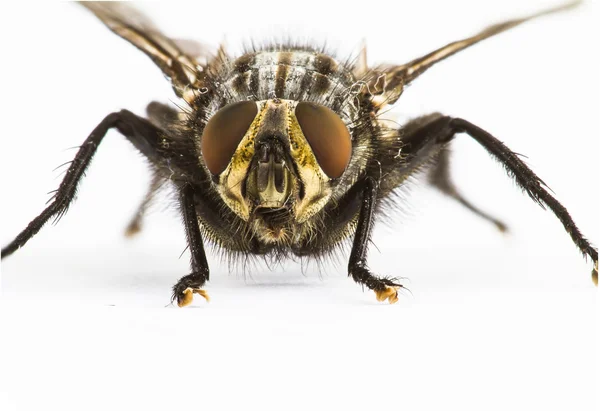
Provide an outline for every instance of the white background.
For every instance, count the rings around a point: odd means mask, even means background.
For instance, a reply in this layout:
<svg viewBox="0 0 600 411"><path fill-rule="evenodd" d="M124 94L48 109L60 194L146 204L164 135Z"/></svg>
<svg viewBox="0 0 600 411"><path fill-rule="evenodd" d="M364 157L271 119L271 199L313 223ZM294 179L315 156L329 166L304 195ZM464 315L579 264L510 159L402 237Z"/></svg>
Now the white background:
<svg viewBox="0 0 600 411"><path fill-rule="evenodd" d="M469 199L509 223L511 234L504 235L431 189L415 185L392 226L377 225L368 261L375 272L406 277L409 290L394 307L380 303L345 276L346 255L320 269L293 263L270 271L260 263L245 274L233 271L213 253L208 256L211 264L210 305L198 300L186 310L169 306L170 288L189 268L181 219L166 200L154 207L139 238L127 242L121 234L148 185L148 169L140 155L116 132L111 132L101 145L73 207L57 226L50 225L2 265L2 330L0 358L0 410L69 409L309 409L556 409L591 410L597 408L597 293L590 280L590 270L555 217L526 199L483 150L465 135L455 140L453 176ZM463 117L493 133L515 151L528 155L528 164L547 182L592 242L600 239L598 220L599 83L597 3L588 2L575 11L539 19L475 46L432 69L404 93L394 113L400 121L434 110ZM0 242L6 244L39 212L60 181L62 169L51 171L75 155L74 149L106 114L124 107L141 115L147 102L175 100L168 83L145 56L104 28L92 15L70 3L36 5L7 3L0 7L2 38L0 173L2 177ZM235 52L243 39L290 36L327 39L330 46L350 52L366 39L370 63L402 63L479 30L487 24L557 4L547 0L487 2L456 0L451 2L423 1L363 2L355 6L322 2L207 2L141 5L163 30L173 37L199 39L213 47L225 38Z"/></svg>

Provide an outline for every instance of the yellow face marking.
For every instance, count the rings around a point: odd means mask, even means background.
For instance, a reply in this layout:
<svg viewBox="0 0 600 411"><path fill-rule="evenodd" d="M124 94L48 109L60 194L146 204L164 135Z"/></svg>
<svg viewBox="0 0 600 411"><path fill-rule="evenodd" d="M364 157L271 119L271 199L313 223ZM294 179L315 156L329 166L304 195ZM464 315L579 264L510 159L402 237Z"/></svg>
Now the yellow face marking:
<svg viewBox="0 0 600 411"><path fill-rule="evenodd" d="M291 155L304 186L304 196L302 200L296 199L294 207L295 219L297 223L303 223L323 208L329 199L331 194L329 179L320 167L314 154L307 140L304 136L294 112L297 102L290 100L279 100L279 104L283 104L287 113L288 123L286 132L289 139ZM219 192L226 204L240 217L246 221L249 220L251 205L242 195L242 185L247 175L252 159L255 154L255 141L257 133L264 119L265 115L272 105L272 100L257 102L259 106L258 113L235 152L229 164L220 177ZM296 182L290 182L293 186L297 187Z"/></svg>
<svg viewBox="0 0 600 411"><path fill-rule="evenodd" d="M303 223L323 208L329 199L331 192L329 184L329 179L320 166L309 144L302 131L294 112L296 102L292 102L293 106L288 110L289 126L289 133L291 154L295 161L302 181L304 183L305 195L303 199L296 203L295 211L296 219L299 223Z"/></svg>
<svg viewBox="0 0 600 411"><path fill-rule="evenodd" d="M242 185L255 152L254 147L254 143L256 134L266 110L266 105L263 103L263 108L259 107L259 112L254 120L251 124L246 134L238 146L229 164L220 177L219 192L225 202L238 216L247 221L249 217L249 206L243 196L241 191Z"/></svg>

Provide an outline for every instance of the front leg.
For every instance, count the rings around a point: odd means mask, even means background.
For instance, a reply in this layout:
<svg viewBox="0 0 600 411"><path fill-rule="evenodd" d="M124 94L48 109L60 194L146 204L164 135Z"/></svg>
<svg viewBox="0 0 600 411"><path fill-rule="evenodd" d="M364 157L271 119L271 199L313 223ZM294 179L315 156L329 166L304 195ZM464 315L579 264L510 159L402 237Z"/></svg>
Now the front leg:
<svg viewBox="0 0 600 411"><path fill-rule="evenodd" d="M378 183L372 178L368 177L361 183L357 183L363 185L362 194L362 203L360 209L356 231L350 257L348 268L349 275L358 283L366 286L376 293L377 300L382 301L388 300L392 304L398 301L398 289L404 287L393 279L389 278L380 278L373 275L369 270L366 263L366 253L374 218L374 212L377 198L378 188Z"/></svg>
<svg viewBox="0 0 600 411"><path fill-rule="evenodd" d="M193 299L193 294L199 294L208 301L211 301L205 290L201 289L209 278L209 269L202 238L200 231L194 198L194 188L190 185L186 185L181 188L180 199L180 204L189 248L191 255L191 265L192 273L181 278L173 288L172 300L177 302L178 306L182 307L190 304Z"/></svg>

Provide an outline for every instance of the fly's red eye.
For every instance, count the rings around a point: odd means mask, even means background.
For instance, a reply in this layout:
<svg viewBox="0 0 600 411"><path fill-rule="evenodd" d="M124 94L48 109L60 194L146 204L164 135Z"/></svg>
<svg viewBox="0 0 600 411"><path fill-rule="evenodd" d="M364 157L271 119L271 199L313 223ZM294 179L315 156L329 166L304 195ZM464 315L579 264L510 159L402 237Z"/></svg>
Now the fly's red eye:
<svg viewBox="0 0 600 411"><path fill-rule="evenodd" d="M202 155L207 167L212 174L217 175L224 171L231 160L238 146L252 123L258 112L257 107L255 102L247 101L243 101L226 106L215 113L209 120L204 129L201 142Z"/></svg>
<svg viewBox="0 0 600 411"><path fill-rule="evenodd" d="M295 114L304 135L310 145L313 152L320 166L327 176L331 178L335 178L340 177L346 168L350 160L352 148L350 135L346 126L338 115L327 107L312 103L306 102L299 102L295 110Z"/></svg>

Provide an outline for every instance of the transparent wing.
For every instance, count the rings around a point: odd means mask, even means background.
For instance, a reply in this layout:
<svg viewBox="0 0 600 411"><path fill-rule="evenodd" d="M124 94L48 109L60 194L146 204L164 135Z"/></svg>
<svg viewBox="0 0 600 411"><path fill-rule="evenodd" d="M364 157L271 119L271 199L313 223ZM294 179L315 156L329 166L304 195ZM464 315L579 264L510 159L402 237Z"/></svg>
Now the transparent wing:
<svg viewBox="0 0 600 411"><path fill-rule="evenodd" d="M186 90L196 87L202 68L197 59L203 57L204 47L188 40L172 40L161 33L146 16L124 2L80 2L80 4L92 12L113 32L132 44L147 55L161 70L170 80L177 95L183 98Z"/></svg>
<svg viewBox="0 0 600 411"><path fill-rule="evenodd" d="M458 41L452 42L426 55L413 60L405 64L396 66L381 66L373 72L375 75L373 80L370 85L371 94L379 95L383 98L379 98L381 104L391 104L400 96L403 86L411 82L422 74L428 69L437 63L456 53L465 49L483 40L505 31L532 19L546 15L567 10L579 5L582 1L578 0L549 9L541 11L531 15L499 23L488 27L475 35Z"/></svg>

